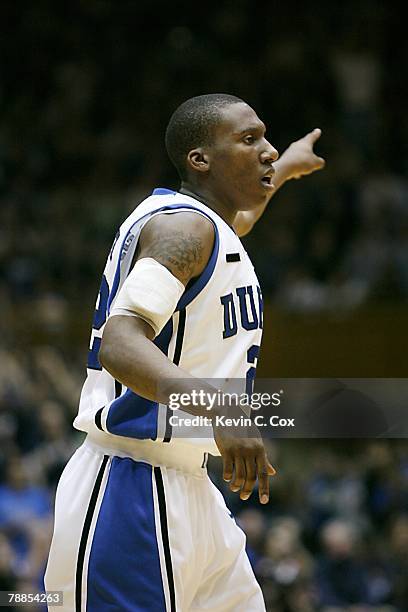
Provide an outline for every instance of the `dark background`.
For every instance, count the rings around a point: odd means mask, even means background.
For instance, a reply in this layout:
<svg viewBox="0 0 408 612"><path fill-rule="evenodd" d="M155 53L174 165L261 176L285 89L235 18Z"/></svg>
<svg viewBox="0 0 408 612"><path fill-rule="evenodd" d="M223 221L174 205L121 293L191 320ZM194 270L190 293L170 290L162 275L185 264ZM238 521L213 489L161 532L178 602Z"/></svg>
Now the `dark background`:
<svg viewBox="0 0 408 612"><path fill-rule="evenodd" d="M406 344L408 281L408 207L407 36L398 4L375 1L297 4L243 0L188 4L184 2L73 1L69 3L37 2L3 2L0 9L0 442L0 588L39 584L52 526L51 504L57 478L68 456L81 438L70 429L81 385L92 313L105 258L119 223L155 186L177 187L177 178L164 151L163 133L170 114L181 101L196 94L221 91L238 95L250 103L267 125L269 140L280 150L316 126L324 131L316 150L328 161L325 171L288 184L274 198L262 221L245 241L260 278L265 297L265 338L259 369L262 376L405 377L407 372ZM408 550L408 450L404 441L366 440L349 442L280 441L269 450L279 472L272 486L272 501L266 509L231 498L227 500L247 531L251 558L271 611L302 612L371 604L376 610L408 610L406 578Z"/></svg>

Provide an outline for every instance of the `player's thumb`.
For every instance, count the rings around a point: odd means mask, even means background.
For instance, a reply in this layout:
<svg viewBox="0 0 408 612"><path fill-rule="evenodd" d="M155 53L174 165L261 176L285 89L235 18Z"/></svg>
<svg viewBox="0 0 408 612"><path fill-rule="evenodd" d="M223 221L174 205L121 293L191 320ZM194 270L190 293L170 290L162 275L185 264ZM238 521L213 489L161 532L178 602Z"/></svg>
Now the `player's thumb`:
<svg viewBox="0 0 408 612"><path fill-rule="evenodd" d="M326 162L324 158L316 156L316 169L321 169L325 166Z"/></svg>

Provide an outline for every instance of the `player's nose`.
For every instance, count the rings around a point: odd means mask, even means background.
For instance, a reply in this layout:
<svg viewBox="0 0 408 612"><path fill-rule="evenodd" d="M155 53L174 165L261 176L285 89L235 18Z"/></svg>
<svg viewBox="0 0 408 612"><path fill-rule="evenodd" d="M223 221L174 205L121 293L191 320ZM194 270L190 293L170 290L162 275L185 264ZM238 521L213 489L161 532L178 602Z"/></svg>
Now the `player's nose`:
<svg viewBox="0 0 408 612"><path fill-rule="evenodd" d="M265 148L261 154L261 159L262 163L271 163L277 160L279 156L279 154L277 150L267 141L265 141L266 145L265 144Z"/></svg>

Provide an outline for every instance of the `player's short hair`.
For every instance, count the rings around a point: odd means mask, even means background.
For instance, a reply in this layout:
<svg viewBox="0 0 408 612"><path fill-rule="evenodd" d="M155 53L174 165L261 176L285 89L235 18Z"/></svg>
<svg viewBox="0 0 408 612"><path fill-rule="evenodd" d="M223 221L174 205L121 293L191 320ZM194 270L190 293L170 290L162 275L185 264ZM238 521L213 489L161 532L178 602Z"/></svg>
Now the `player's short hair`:
<svg viewBox="0 0 408 612"><path fill-rule="evenodd" d="M225 94L205 94L188 99L177 108L171 117L166 130L165 141L167 152L179 175L182 180L186 178L187 168L186 162L189 151L197 147L212 145L214 130L221 118L221 111L224 107L234 104L243 102L243 100L233 95Z"/></svg>

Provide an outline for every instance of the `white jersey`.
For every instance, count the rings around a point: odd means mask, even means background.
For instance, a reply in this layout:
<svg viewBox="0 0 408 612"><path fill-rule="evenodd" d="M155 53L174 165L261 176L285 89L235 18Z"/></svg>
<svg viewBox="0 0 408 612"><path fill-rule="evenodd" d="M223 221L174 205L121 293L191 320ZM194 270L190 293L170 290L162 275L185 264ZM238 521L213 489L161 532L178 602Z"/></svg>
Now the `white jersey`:
<svg viewBox="0 0 408 612"><path fill-rule="evenodd" d="M187 286L172 316L154 342L174 363L195 377L208 380L216 379L225 390L228 386L228 380L242 379L244 390L250 390L254 377L262 333L262 295L253 266L240 240L232 228L210 208L192 197L165 189L157 189L136 208L118 230L106 263L96 307L90 344L87 375L81 394L79 412L74 422L75 427L88 433L95 439L114 449L131 449L133 442L140 450L140 445L165 444L176 452L180 443L193 445L204 452L219 454L209 427L205 437L193 426L190 438L180 440L172 428L169 408L141 397L115 380L99 363L98 356L104 326L124 281L131 269L140 233L146 222L157 214L175 214L182 211L196 212L211 220L215 230L214 247L206 268L201 275Z"/></svg>

